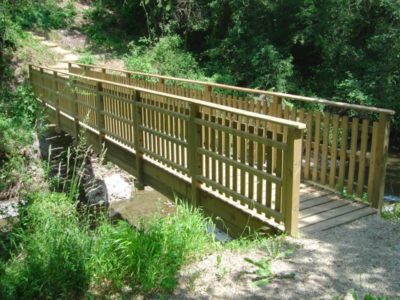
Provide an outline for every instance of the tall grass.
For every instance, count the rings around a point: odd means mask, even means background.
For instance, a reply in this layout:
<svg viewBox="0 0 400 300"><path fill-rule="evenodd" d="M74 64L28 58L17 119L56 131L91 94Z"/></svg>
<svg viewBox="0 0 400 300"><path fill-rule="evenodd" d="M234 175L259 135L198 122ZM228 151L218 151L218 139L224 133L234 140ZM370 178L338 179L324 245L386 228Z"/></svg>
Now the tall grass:
<svg viewBox="0 0 400 300"><path fill-rule="evenodd" d="M134 228L123 220L114 225L105 214L97 219L98 226L94 229L90 229L89 215L80 215L76 207L76 203L64 194L52 192L32 195L26 208L21 209L20 221L9 235L9 258L0 263L0 299L75 299L83 297L90 290L100 291L104 294L118 292L123 286L130 286L136 293L167 293L175 288L178 273L182 265L202 253L212 248L213 240L207 232L207 224L209 220L204 218L199 211L182 204L178 205L175 213L163 218L156 216L141 222L139 228Z"/></svg>
<svg viewBox="0 0 400 300"><path fill-rule="evenodd" d="M97 282L109 281L109 288L118 289L125 285L129 285L135 290L142 292L169 292L175 287L177 274L181 266L200 253L204 253L208 249L212 247L213 242L212 238L207 232L207 224L209 220L204 218L199 211L183 204L179 204L175 213L163 218L156 216L150 219L142 221L134 231L127 222L120 222L114 226L109 223L104 223L98 228L93 247L96 255L92 257L91 266L96 278Z"/></svg>
<svg viewBox="0 0 400 300"><path fill-rule="evenodd" d="M56 193L36 194L29 199L30 203L27 207L21 210L20 222L12 231L9 238L14 246L9 260L2 265L0 276L0 299L76 299L82 296L88 288L90 281L90 275L88 265L91 245L87 230L81 223L74 204L65 195Z"/></svg>

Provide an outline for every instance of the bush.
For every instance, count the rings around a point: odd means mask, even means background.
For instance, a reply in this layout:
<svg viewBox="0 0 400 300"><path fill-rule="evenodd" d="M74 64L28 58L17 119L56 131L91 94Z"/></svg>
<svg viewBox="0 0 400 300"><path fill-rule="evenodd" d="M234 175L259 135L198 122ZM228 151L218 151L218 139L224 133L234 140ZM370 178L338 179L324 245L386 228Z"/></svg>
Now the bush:
<svg viewBox="0 0 400 300"><path fill-rule="evenodd" d="M44 0L40 1L30 0L24 0L22 1L18 1L18 4L13 6L11 10L15 17L16 22L25 28L32 28L32 26L42 29L61 28L69 26L72 24L72 19L75 14L74 6L72 1L68 1L66 5L62 6L57 0Z"/></svg>
<svg viewBox="0 0 400 300"><path fill-rule="evenodd" d="M90 276L87 265L90 253L90 240L85 229L80 224L75 205L62 194L54 193L50 194L37 194L31 199L32 203L22 212L20 225L10 234L16 246L16 251L8 262L3 264L0 276L0 299L76 299L83 295L89 286Z"/></svg>
<svg viewBox="0 0 400 300"><path fill-rule="evenodd" d="M139 44L130 43L130 54L124 57L124 62L127 69L134 71L138 71L157 74L196 79L204 78L204 75L194 57L188 52L183 49L181 38L177 35L172 35L168 36L162 37L152 46L148 40L141 40Z"/></svg>
<svg viewBox="0 0 400 300"><path fill-rule="evenodd" d="M97 60L95 56L90 52L86 52L88 51L81 53L77 61L77 63L92 65L96 64Z"/></svg>

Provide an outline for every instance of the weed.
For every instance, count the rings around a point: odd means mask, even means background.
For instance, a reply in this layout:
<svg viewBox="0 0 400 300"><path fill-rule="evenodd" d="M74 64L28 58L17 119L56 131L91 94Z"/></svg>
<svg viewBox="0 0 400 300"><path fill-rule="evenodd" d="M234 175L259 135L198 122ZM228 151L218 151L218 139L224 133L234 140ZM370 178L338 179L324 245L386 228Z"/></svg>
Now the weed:
<svg viewBox="0 0 400 300"><path fill-rule="evenodd" d="M392 208L390 210L388 209L384 209L381 214L384 219L395 221L400 221L400 203L394 203Z"/></svg>
<svg viewBox="0 0 400 300"><path fill-rule="evenodd" d="M294 277L294 273L283 274L278 276L271 271L271 262L274 260L284 258L292 254L293 253L293 249L285 244L283 236L279 236L275 238L265 238L260 241L260 247L265 251L266 255L265 257L261 259L256 261L250 258L245 258L245 262L246 261L256 266L258 268L255 272L256 277L253 281L255 285L260 286L264 286L270 283L275 277L284 278L288 279Z"/></svg>
<svg viewBox="0 0 400 300"><path fill-rule="evenodd" d="M222 266L222 257L219 253L216 258L217 260L217 269L216 276L219 282L222 278L223 278L228 271L228 269L227 268Z"/></svg>
<svg viewBox="0 0 400 300"><path fill-rule="evenodd" d="M86 51L81 54L80 55L77 61L77 63L92 65L96 64L97 63L97 59L91 52L87 51Z"/></svg>

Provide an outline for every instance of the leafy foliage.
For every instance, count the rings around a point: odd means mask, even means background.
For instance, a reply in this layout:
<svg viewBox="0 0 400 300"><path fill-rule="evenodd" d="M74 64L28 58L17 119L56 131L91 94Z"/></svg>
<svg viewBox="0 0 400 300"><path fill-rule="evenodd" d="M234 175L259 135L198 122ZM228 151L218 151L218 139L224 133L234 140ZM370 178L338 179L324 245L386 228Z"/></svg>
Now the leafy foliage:
<svg viewBox="0 0 400 300"><path fill-rule="evenodd" d="M200 78L204 76L201 71L196 61L193 56L182 48L182 39L177 35L171 35L169 36L161 37L156 43L152 44L147 39L142 39L140 44L130 43L130 54L125 56L125 64L127 68L133 70L172 76L190 78Z"/></svg>
<svg viewBox="0 0 400 300"><path fill-rule="evenodd" d="M400 2L394 0L358 1L336 0L319 1L287 0L257 0L241 1L235 0L191 1L159 0L155 1L127 0L98 0L94 9L98 15L106 16L107 22L125 33L125 37L135 40L131 55L145 57L141 65L139 57L127 62L129 68L138 68L160 71L164 68L160 65L152 65L147 51L151 51L155 41L168 37L169 44L177 35L181 37L182 45L198 61L206 76L216 78L221 81L247 86L311 95L362 104L394 109L400 112L399 100L400 62ZM144 37L151 42L143 47L139 46L137 41ZM158 64L170 65L169 60L163 61L163 53ZM399 113L394 122L399 129L400 124ZM107 24L99 23L92 17L92 22L100 27ZM177 48L171 47L171 51Z"/></svg>

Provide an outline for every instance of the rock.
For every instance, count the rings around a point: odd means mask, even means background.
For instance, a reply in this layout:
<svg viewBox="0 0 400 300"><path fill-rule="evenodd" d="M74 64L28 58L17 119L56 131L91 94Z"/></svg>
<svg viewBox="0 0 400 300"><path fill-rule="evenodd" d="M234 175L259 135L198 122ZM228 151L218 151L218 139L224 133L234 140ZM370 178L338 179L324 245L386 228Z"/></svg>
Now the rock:
<svg viewBox="0 0 400 300"><path fill-rule="evenodd" d="M104 178L104 182L106 187L109 200L109 202L116 201L125 200L129 200L131 197L133 190L132 184L131 184L124 179L120 174L113 174L109 175Z"/></svg>

